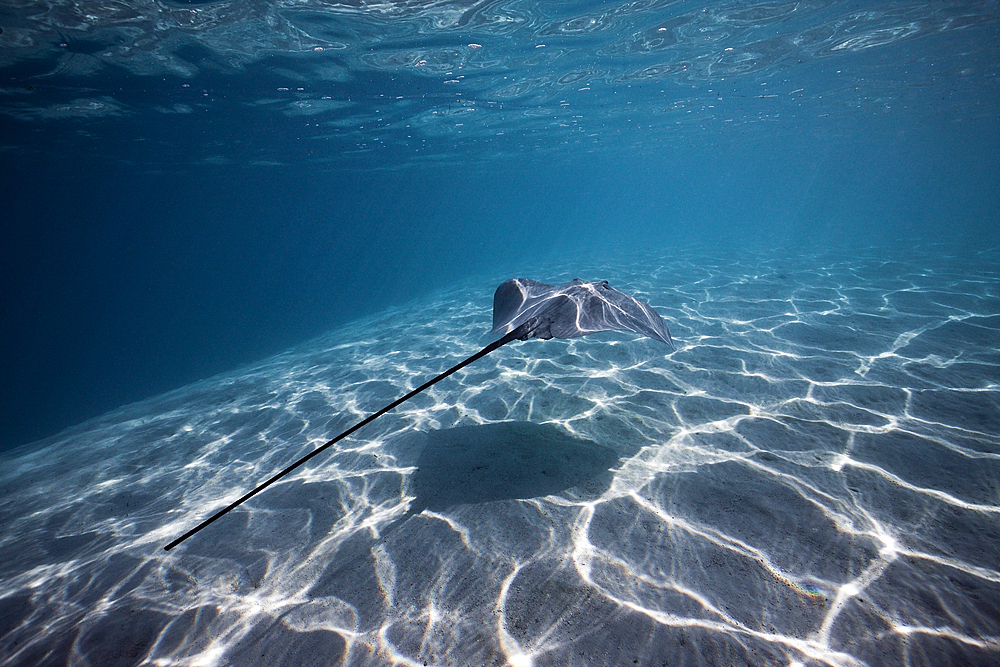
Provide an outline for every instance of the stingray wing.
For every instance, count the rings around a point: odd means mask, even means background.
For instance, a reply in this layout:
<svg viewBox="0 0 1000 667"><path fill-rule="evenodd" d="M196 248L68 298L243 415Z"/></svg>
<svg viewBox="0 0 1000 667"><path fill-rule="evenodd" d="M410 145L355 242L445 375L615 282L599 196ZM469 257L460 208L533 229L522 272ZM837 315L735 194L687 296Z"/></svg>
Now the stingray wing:
<svg viewBox="0 0 1000 667"><path fill-rule="evenodd" d="M601 331L615 330L639 333L664 342L673 347L671 336L662 318L648 305L627 294L610 287L606 281L586 282L577 279L558 287L528 279L519 278L506 281L499 286L494 296L493 334L505 334L528 322L527 333L521 338L574 338Z"/></svg>

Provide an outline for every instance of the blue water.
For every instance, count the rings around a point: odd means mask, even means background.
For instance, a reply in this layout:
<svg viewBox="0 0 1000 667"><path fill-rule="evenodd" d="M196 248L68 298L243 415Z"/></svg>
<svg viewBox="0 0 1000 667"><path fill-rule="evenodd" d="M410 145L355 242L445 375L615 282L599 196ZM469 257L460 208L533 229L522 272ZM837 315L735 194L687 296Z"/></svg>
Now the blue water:
<svg viewBox="0 0 1000 667"><path fill-rule="evenodd" d="M995 2L890 3L674 2L45 2L0 7L0 343L5 351L0 389L0 659L16 664L356 665L995 664L1000 658L1000 388L1000 81L1000 10ZM651 303L667 322L678 349L626 333L510 344L377 421L170 553L161 546L277 470L488 342L492 290L514 275L552 282L602 279Z"/></svg>

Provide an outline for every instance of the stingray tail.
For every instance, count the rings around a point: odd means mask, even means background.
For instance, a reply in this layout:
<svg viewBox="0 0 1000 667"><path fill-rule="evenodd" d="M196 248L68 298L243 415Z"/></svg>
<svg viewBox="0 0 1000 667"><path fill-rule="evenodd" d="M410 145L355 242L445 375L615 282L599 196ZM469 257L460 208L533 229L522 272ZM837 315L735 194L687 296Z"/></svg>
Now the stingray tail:
<svg viewBox="0 0 1000 667"><path fill-rule="evenodd" d="M530 332L529 323L525 323L496 341L492 342L481 350L452 367L358 423L298 460L266 481L260 484L237 500L226 507L220 510L165 546L164 550L169 551L182 542L213 523L223 516L259 493L338 442L374 420L461 369L514 340L526 338Z"/></svg>

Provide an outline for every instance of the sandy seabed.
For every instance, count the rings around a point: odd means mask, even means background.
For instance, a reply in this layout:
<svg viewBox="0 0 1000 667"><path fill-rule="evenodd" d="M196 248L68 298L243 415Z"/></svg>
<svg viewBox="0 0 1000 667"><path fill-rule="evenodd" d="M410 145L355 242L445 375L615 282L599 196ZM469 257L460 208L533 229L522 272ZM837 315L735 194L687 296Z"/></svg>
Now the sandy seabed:
<svg viewBox="0 0 1000 667"><path fill-rule="evenodd" d="M1000 658L1000 252L951 255L940 248L902 255L880 250L788 256L776 251L743 258L705 251L555 268L539 280L602 279L649 302L665 317L678 347L614 332L581 339L513 342L379 419L169 553L162 546L305 453L486 344L494 282L474 281L345 327L262 362L110 413L0 457L0 660L12 665L512 665L994 665Z"/></svg>

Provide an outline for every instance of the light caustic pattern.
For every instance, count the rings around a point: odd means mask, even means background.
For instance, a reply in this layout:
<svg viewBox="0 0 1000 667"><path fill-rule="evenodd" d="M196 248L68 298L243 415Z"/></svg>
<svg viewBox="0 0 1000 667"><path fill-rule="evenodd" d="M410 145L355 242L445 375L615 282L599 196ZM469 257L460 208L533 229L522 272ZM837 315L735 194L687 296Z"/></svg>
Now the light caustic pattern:
<svg viewBox="0 0 1000 667"><path fill-rule="evenodd" d="M676 352L656 341L614 332L576 340L530 341L508 345L374 423L171 552L163 544L307 451L485 344L494 276L365 320L258 364L125 408L8 455L3 460L0 551L0 657L14 664L331 665L777 664L782 665L995 664L1000 657L1000 389L1000 299L995 252L952 259L940 250L893 259L884 251L788 258L777 252L741 259L706 252L552 269L540 279L604 279L658 308L676 336Z"/></svg>

